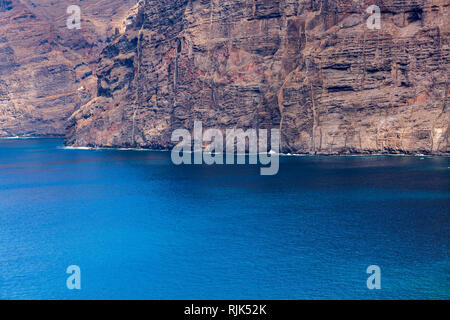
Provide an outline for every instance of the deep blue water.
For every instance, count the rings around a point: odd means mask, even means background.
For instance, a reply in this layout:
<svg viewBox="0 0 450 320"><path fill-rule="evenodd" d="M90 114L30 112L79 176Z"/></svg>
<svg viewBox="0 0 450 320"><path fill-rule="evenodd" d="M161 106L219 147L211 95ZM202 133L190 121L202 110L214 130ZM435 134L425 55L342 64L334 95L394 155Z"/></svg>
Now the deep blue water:
<svg viewBox="0 0 450 320"><path fill-rule="evenodd" d="M92 151L62 149L62 140L32 139L28 140L0 140L0 298L5 299L430 299L450 299L449 229L450 225L450 158L435 157L282 157L279 174L275 176L259 176L259 166L173 166L169 153L107 150ZM70 265L80 265L82 290L66 289L66 268ZM374 264L381 267L381 290L368 290L366 268Z"/></svg>

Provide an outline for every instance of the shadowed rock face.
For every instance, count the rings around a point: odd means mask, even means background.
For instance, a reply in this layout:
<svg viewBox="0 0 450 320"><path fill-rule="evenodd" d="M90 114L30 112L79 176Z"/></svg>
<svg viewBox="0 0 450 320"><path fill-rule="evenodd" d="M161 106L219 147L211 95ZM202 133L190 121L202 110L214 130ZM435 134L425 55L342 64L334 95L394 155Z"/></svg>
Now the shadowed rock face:
<svg viewBox="0 0 450 320"><path fill-rule="evenodd" d="M86 0L82 1L64 0L55 1L45 0L0 0L0 136L47 135L64 135L66 126L65 121L76 109L90 100L96 93L96 78L94 74L99 53L109 39L115 32L115 27L121 27L122 19L128 10L137 1L125 0L112 0L104 1ZM81 30L69 30L66 25L66 21L69 16L66 12L68 5L80 5L82 19Z"/></svg>
<svg viewBox="0 0 450 320"><path fill-rule="evenodd" d="M194 120L202 120L205 128L282 128L282 151L302 153L448 153L448 85L449 57L448 0L424 1L393 0L389 1L263 0L203 1L172 0L168 1L145 1L126 32L103 50L97 71L98 81L97 96L77 111L70 119L66 144L77 146L93 146L161 148L171 148L170 136L173 130L180 128L192 129ZM382 12L382 30L367 29L365 9L371 4L380 5Z"/></svg>
<svg viewBox="0 0 450 320"><path fill-rule="evenodd" d="M448 18L449 0L258 0L148 0L141 3L125 33L116 38L102 51L96 72L97 80L97 95L75 112L69 120L66 144L77 146L171 148L170 136L173 130L181 128L192 129L194 120L202 120L205 128L280 128L282 135L282 151L301 153L419 153L448 154L448 75L450 55ZM382 10L381 30L371 30L366 27L366 7L376 3Z"/></svg>

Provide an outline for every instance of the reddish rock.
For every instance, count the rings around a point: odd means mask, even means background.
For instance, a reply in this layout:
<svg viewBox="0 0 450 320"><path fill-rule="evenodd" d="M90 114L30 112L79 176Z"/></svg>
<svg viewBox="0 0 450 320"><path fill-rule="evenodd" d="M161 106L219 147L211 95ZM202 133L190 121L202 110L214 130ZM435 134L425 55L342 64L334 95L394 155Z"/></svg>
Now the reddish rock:
<svg viewBox="0 0 450 320"><path fill-rule="evenodd" d="M205 128L281 128L283 152L336 154L351 153L415 153L448 154L448 120L449 28L448 24L449 2L445 0L336 1L316 0L271 0L195 1L170 0L166 1L146 1L141 6L134 24L102 52L97 75L99 79L97 97L78 110L70 119L66 143L75 146L91 146L159 148L171 148L171 131L180 128L192 128L194 120L202 120ZM366 25L366 8L372 4L380 5L382 13L381 30L370 30Z"/></svg>
<svg viewBox="0 0 450 320"><path fill-rule="evenodd" d="M76 1L61 0L57 1L43 0L36 1L28 0L0 0L0 136L49 135L64 135L67 118L77 109L95 96L97 80L94 74L99 53L114 33L116 27L123 29L122 20L130 8L136 1L122 0L96 1L92 0ZM69 16L66 11L70 5L79 5L81 9L81 30L69 30L66 25L66 21Z"/></svg>

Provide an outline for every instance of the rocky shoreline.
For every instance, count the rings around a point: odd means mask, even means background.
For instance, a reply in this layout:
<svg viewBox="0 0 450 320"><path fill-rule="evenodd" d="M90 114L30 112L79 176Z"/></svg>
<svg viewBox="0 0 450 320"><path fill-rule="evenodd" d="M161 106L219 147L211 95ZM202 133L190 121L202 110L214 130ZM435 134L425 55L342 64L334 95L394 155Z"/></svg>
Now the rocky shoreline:
<svg viewBox="0 0 450 320"><path fill-rule="evenodd" d="M419 152L414 152L394 150L390 151L382 152L376 152L371 150L363 151L353 151L349 150L338 153L317 153L313 154L309 153L279 153L280 156L348 156L362 156L360 157L369 156L417 156L426 157L430 156L445 157L449 157L450 153L430 153L426 150L423 150L423 153ZM149 148L144 146L138 147L109 146L75 146L65 143L64 147L68 149L95 150L113 150L136 151L153 151L170 152L172 148L166 148L162 147L156 148Z"/></svg>

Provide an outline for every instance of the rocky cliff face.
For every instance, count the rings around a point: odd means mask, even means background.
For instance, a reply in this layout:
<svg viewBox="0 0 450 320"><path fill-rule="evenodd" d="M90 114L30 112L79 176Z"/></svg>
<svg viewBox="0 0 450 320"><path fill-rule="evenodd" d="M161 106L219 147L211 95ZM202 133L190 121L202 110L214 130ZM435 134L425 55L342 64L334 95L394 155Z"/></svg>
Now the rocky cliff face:
<svg viewBox="0 0 450 320"><path fill-rule="evenodd" d="M168 148L172 131L179 128L192 128L194 120L202 120L205 128L280 128L282 135L282 151L300 153L419 153L448 154L448 123L449 19L449 0L179 0L147 0L142 2L125 33L117 38L102 51L96 74L98 78L97 95L70 117L66 144L77 146ZM381 29L370 30L366 24L366 8L375 3L381 8Z"/></svg>
<svg viewBox="0 0 450 320"><path fill-rule="evenodd" d="M65 121L76 109L90 100L96 93L96 78L94 74L99 53L111 36L115 34L115 28L121 28L122 19L136 1L128 0L110 0L106 1L86 0L82 1L64 0L57 1L45 0L34 1L30 0L0 0L0 136L49 135L64 135L66 126ZM66 20L70 16L66 11L69 5L79 5L81 9L81 30L69 30L66 25Z"/></svg>

